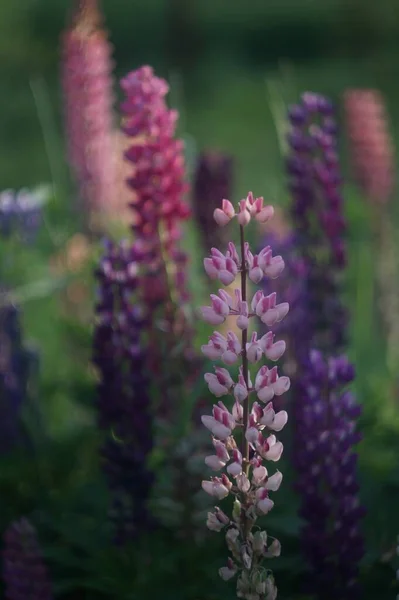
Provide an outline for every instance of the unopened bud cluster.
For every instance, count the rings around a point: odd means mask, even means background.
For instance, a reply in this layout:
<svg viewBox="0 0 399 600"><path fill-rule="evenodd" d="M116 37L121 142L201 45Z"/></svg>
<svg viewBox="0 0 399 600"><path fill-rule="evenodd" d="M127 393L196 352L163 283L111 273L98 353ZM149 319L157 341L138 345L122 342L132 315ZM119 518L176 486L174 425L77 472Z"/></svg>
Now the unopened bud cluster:
<svg viewBox="0 0 399 600"><path fill-rule="evenodd" d="M280 555L280 543L276 539L268 537L266 532L254 527L258 517L267 514L275 505L269 494L278 490L283 476L278 470L270 474L263 461L277 462L283 453L283 444L274 436L287 424L288 414L284 411L275 412L272 401L290 388L289 377L279 376L277 367L262 366L251 376L249 365L258 363L264 357L276 362L285 352L285 341L276 341L271 330L258 339L256 331L249 338L248 331L251 318L258 317L265 326L271 327L287 315L290 306L286 303L278 303L275 292L266 296L259 289L249 302L247 298L247 278L257 284L265 277L277 278L285 266L281 256L274 256L269 245L254 257L245 241L244 230L252 218L264 223L273 216L273 207L264 205L263 198L254 198L250 192L246 199L240 201L237 213L229 200L223 200L222 209L215 209L214 218L221 227L236 217L240 227L240 250L231 241L225 254L213 247L210 258L204 260L205 271L213 279L218 279L228 287L240 276L241 283L232 296L223 289L211 296L211 306L201 308L204 320L213 325L220 325L229 317L235 317L241 340L233 330L224 335L215 331L201 351L212 360L219 360L226 365L239 364L238 374L235 379L226 368L217 366L214 373L205 373L205 379L211 392L217 397L232 395L231 409L221 401L213 406L212 415L202 416L202 423L211 431L214 453L205 459L207 466L220 474L202 482L203 490L219 501L230 495L234 496L232 516L228 516L218 507L208 514L207 526L214 531L226 530L226 542L231 555L226 565L218 571L223 580L228 580L237 575L237 597L249 600L272 600L278 595L271 572L262 566L262 559Z"/></svg>

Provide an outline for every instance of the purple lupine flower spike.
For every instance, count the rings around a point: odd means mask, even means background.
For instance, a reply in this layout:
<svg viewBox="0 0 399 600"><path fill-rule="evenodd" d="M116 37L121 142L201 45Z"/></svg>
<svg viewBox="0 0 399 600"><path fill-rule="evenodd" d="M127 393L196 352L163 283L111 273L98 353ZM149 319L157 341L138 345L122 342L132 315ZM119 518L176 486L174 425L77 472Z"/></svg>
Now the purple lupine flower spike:
<svg viewBox="0 0 399 600"><path fill-rule="evenodd" d="M153 481L153 475L146 464L153 445L149 392L149 381L146 369L146 354L142 345L141 334L145 323L140 307L131 300L138 284L136 256L130 244L123 242L117 245L107 241L106 250L97 271L99 294L96 308L97 322L94 339L93 360L99 372L98 401L99 425L106 435L102 450L103 466L113 499L111 512L116 531L116 541L122 543L135 537L150 524L148 501Z"/></svg>
<svg viewBox="0 0 399 600"><path fill-rule="evenodd" d="M206 249L223 246L227 244L228 240L224 231L217 226L213 217L213 212L219 205L219 199L231 197L233 181L233 169L234 165L232 156L216 151L205 151L199 155L196 167L193 186L193 208L199 227L202 238Z"/></svg>
<svg viewBox="0 0 399 600"><path fill-rule="evenodd" d="M302 304L303 322L307 329L307 336L301 327L288 328L289 341L296 364L296 371L293 378L295 435L293 460L297 471L297 488L301 496L301 514L306 523L303 530L303 547L311 569L307 591L320 599L339 598L346 599L358 597L357 579L358 563L364 551L360 523L363 510L359 503L356 475L357 457L352 447L360 440L355 428L360 409L353 395L342 388L354 379L354 369L346 357L340 356L346 341L347 315L340 299L342 272L347 261L344 234L346 229L340 185L341 179L337 155L337 130L331 103L320 95L306 93L300 102L289 110L291 129L289 136L290 153L286 160L293 200L292 214L295 231L295 245L292 249L292 258L288 260L288 277L293 278L293 269L301 260L304 270L301 292L295 299Z"/></svg>
<svg viewBox="0 0 399 600"><path fill-rule="evenodd" d="M35 530L27 519L22 519L9 526L4 535L3 562L3 578L5 585L5 599L10 600L49 600L53 598L52 590L46 566L43 561Z"/></svg>
<svg viewBox="0 0 399 600"><path fill-rule="evenodd" d="M339 300L338 290L340 274L346 263L346 254L342 239L346 229L341 188L341 179L337 154L336 124L333 117L333 110L329 101L319 95L307 93L303 97L302 102L289 110L291 129L288 139L291 150L287 158L287 169L289 177L289 186L293 197L292 214L299 253L307 261L309 272L307 277L309 293L309 325L308 335L312 337L316 335L318 339L313 341L318 348L340 347L344 346L346 335L346 312Z"/></svg>
<svg viewBox="0 0 399 600"><path fill-rule="evenodd" d="M312 569L308 576L307 591L321 599L343 598L343 600L361 597L358 585L358 564L364 553L364 544L359 525L365 512L358 499L357 456L353 448L361 438L355 426L362 409L346 386L354 379L354 369L345 356L325 360L321 352L312 350L308 362L302 366L303 372L297 383L298 398L302 405L302 410L296 413L300 419L299 426L301 433L308 432L307 438L302 440L302 447L296 456L296 467L300 475L296 485L302 499L300 514L306 522L302 534L302 547Z"/></svg>
<svg viewBox="0 0 399 600"><path fill-rule="evenodd" d="M206 458L205 462L217 475L202 482L202 489L219 501L231 494L235 497L231 518L218 507L208 514L207 526L214 531L226 530L226 542L231 555L219 572L222 579L228 580L237 576L237 597L249 600L274 600L278 595L273 576L262 565L263 559L278 556L281 550L280 543L255 526L258 517L267 514L275 505L269 494L278 490L283 476L278 470L270 475L263 461L277 462L281 456L284 447L275 434L283 429L288 419L286 411L275 412L272 399L280 396L290 388L289 377L280 376L276 366L263 365L251 374L249 365L258 362L265 356L273 362L284 353L285 344L275 340L270 331L259 339L255 333L248 338L249 321L257 316L268 327L282 320L289 311L288 303L279 301L275 293L265 296L260 289L251 298L247 296L248 279L257 283L260 277L278 277L285 266L281 256L274 256L270 247L263 248L258 255L253 255L245 238L245 227L252 218L264 224L274 215L273 207L264 205L263 197L254 198L251 192L246 198L240 201L237 214L230 201L224 199L221 207L214 210L214 217L219 226L224 226L236 216L240 231L240 248L229 242L226 253L212 248L212 256L204 261L205 270L211 278L220 280L223 285L231 284L229 273L239 274L242 285L232 295L223 289L211 295L211 306L201 308L204 321L219 326L229 318L234 317L240 336L229 330L225 336L216 331L202 350L205 355L213 359L220 359L224 365L239 364L238 375L233 378L227 368L217 366L214 373L206 373L205 378L211 393L221 399L213 406L212 415L203 415L202 422L211 433L214 453ZM236 432L242 430L237 442Z"/></svg>

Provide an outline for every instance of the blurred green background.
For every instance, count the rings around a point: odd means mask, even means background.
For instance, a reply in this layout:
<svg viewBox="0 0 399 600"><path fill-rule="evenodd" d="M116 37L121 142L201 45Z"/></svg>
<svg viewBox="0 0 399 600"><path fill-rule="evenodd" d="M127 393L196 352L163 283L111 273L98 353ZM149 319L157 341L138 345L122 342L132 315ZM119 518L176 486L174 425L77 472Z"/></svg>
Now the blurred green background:
<svg viewBox="0 0 399 600"><path fill-rule="evenodd" d="M238 190L245 191L249 186L259 191L267 184L269 190L278 184L279 157L276 153L276 139L268 97L268 84L278 80L286 101L294 101L298 91L310 88L336 98L348 86L379 87L387 96L394 132L399 128L399 85L397 80L399 43L399 8L397 0L325 0L319 2L309 0L103 0L102 5L114 47L117 74L121 75L145 63L151 64L159 74L168 78L173 84L171 101L181 109L181 127L186 134L193 136L199 145L215 145L234 153L238 159ZM37 107L47 123L55 122L51 143L61 143L61 100L58 81L60 35L73 5L72 0L3 0L0 4L0 130L1 149L0 178L3 188L49 180L51 175ZM33 96L31 86L38 78L41 83L39 100Z"/></svg>
<svg viewBox="0 0 399 600"><path fill-rule="evenodd" d="M236 161L235 198L251 190L283 206L289 203L280 149L278 123L285 118L285 104L297 101L301 91L310 90L328 95L340 106L341 95L347 87L377 87L385 95L394 140L399 138L399 8L398 0L301 0L102 0L101 5L114 49L116 79L143 64L149 64L171 83L169 102L180 110L179 133L186 139L189 158L204 147L215 147L233 154ZM46 253L57 251L76 227L76 216L67 211L74 205L65 155L60 84L60 39L76 0L1 0L0 8L0 188L32 186L38 183L56 181L58 191L62 190L63 207L50 205L49 225L43 234ZM346 193L350 243L350 267L347 290L352 312L352 354L358 369L357 388L361 395L370 399L370 411L374 411L374 389L391 398L393 382L385 379L386 369L382 339L379 347L378 323L373 317L377 300L373 296L374 267L369 214L363 198L350 181L344 127L342 122L343 171L347 178ZM59 320L59 307L49 298L39 298L27 302L24 311L27 329L31 337L42 341L44 378L51 384L55 372L62 397L77 396L70 381L77 379L77 364L72 358L80 348L80 366L90 358L90 332L71 334L69 360L60 361L56 351L61 340L51 340L52 320L36 318L46 302L54 320ZM25 278L32 283L40 279L43 261L34 261L30 252ZM63 420L59 404L55 403L53 418ZM390 424L393 407L390 401L384 404ZM195 243L190 240L194 262L198 259ZM115 84L116 106L120 93ZM85 281L92 281L90 267Z"/></svg>
<svg viewBox="0 0 399 600"><path fill-rule="evenodd" d="M235 155L236 163L235 200L250 189L278 204L288 205L276 120L285 117L284 105L296 101L302 91L310 90L328 95L339 104L341 95L347 87L376 87L386 96L394 141L399 138L399 0L188 0L101 0L112 44L118 77L146 63L171 83L170 103L180 110L180 134L186 138L188 151L213 146ZM26 336L36 342L40 352L39 404L51 436L59 441L77 436L64 447L61 443L52 465L46 447L41 455L42 481L22 457L24 488L14 491L15 466L3 471L4 488L12 491L4 495L4 522L35 506L37 481L43 489L37 505L55 515L54 522L58 524L57 510L67 512L67 502L77 529L82 526L71 498L76 491L76 504L83 515L80 497L96 476L94 461L98 442L93 424L94 382L88 365L91 355L91 312L76 320L63 316L56 289L65 285L62 273L58 280L48 269L49 256L55 255L77 228L69 209L69 175L65 158L62 119L62 99L59 82L60 58L60 37L73 5L72 0L0 0L0 188L29 186L54 180L63 192L64 208L53 202L46 213L47 222L38 245L24 254L20 271L14 273L15 285L48 283L42 294L34 293L22 303ZM397 454L399 426L396 373L388 373L384 352L385 342L379 332L374 293L375 251L371 243L370 212L359 192L351 185L348 161L342 160L347 179L346 198L349 221L350 265L347 281L347 301L353 317L351 355L358 369L357 392L365 408L361 426L367 440L360 448L363 493L370 508L367 528L375 558L392 545L399 527L397 504L399 481ZM89 296L92 301L94 259L75 277L89 283ZM194 263L201 262L192 228L186 240ZM94 489L87 510L93 511L93 498L103 499ZM395 492L386 494L381 512L381 498L391 484ZM203 281L198 277L197 289L204 293ZM342 142L343 157L347 156L344 134ZM392 206L398 223L398 209ZM391 572L382 575L388 581Z"/></svg>

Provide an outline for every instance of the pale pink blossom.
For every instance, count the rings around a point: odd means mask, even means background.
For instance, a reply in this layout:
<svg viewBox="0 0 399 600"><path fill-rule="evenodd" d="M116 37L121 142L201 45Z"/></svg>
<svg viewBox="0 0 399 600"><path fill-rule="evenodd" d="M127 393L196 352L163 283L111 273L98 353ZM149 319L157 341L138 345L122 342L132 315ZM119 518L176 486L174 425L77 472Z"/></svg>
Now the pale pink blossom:
<svg viewBox="0 0 399 600"><path fill-rule="evenodd" d="M240 473L236 478L236 482L237 486L240 491L245 493L249 491L251 485L249 480L245 473Z"/></svg>
<svg viewBox="0 0 399 600"><path fill-rule="evenodd" d="M238 315L237 322L237 327L242 330L247 329L249 325L249 314L248 303L242 300L241 290L235 288L235 309Z"/></svg>
<svg viewBox="0 0 399 600"><path fill-rule="evenodd" d="M223 323L226 319L230 312L230 308L232 300L230 296L223 291L225 290L219 290L219 295L211 294L212 307L205 306L201 308L202 316L204 320L213 325L218 325Z"/></svg>
<svg viewBox="0 0 399 600"><path fill-rule="evenodd" d="M254 445L258 439L259 435L259 430L257 425L256 424L256 419L253 413L252 411L249 420L248 426L245 432L245 437L248 442L252 445Z"/></svg>
<svg viewBox="0 0 399 600"><path fill-rule="evenodd" d="M227 470L228 473L234 477L236 477L242 473L242 456L241 452L237 449L236 448L233 452L233 458L232 462L228 465Z"/></svg>
<svg viewBox="0 0 399 600"><path fill-rule="evenodd" d="M245 226L248 225L251 219L251 215L247 207L247 203L246 200L241 200L239 204L239 212L237 216L238 221L241 226Z"/></svg>
<svg viewBox="0 0 399 600"><path fill-rule="evenodd" d="M269 360L275 361L279 360L284 353L286 349L286 345L285 341L281 340L274 342L275 335L271 332L269 332L261 338L260 343L262 349L264 353Z"/></svg>
<svg viewBox="0 0 399 600"><path fill-rule="evenodd" d="M257 333L253 332L250 342L246 345L247 356L249 363L255 363L259 361L262 357L263 353L263 349L262 347L261 340L257 341Z"/></svg>
<svg viewBox="0 0 399 600"><path fill-rule="evenodd" d="M229 493L229 488L225 485L223 480L220 478L214 478L210 481L206 480L202 481L202 487L204 491L210 495L215 497L220 500L226 497Z"/></svg>
<svg viewBox="0 0 399 600"><path fill-rule="evenodd" d="M218 404L213 406L213 415L211 416L205 415L201 417L203 423L213 434L217 438L221 440L227 439L236 425L236 421L234 417L227 409L221 401Z"/></svg>
<svg viewBox="0 0 399 600"><path fill-rule="evenodd" d="M249 193L247 197L247 205L249 205L249 209L251 216L255 217L256 220L261 223L266 223L269 219L273 217L274 213L274 209L272 205L264 206L264 201L263 197L258 197L254 199L253 194Z"/></svg>
<svg viewBox="0 0 399 600"><path fill-rule="evenodd" d="M265 403L270 401L275 395L277 396L281 395L290 388L290 382L289 378L285 376L281 377L278 376L277 367L270 369L265 365L258 371L255 381L255 388L259 400Z"/></svg>
<svg viewBox="0 0 399 600"><path fill-rule="evenodd" d="M268 548L265 554L263 555L266 557L274 558L275 557L279 557L281 554L281 546L280 542L276 539L275 538Z"/></svg>
<svg viewBox="0 0 399 600"><path fill-rule="evenodd" d="M205 464L213 470L216 471L220 471L226 464L227 463L223 461L216 455L210 455L205 458Z"/></svg>
<svg viewBox="0 0 399 600"><path fill-rule="evenodd" d="M217 439L213 439L212 442L214 446L217 456L226 463L230 458L230 456L227 449L225 444Z"/></svg>
<svg viewBox="0 0 399 600"><path fill-rule="evenodd" d="M216 397L220 397L229 393L230 390L234 383L227 369L217 367L219 368L215 368L215 374L207 373L203 376L205 380L208 385L209 389Z"/></svg>
<svg viewBox="0 0 399 600"><path fill-rule="evenodd" d="M211 279L215 279L219 278L224 285L230 285L236 278L238 271L238 266L231 256L228 250L225 257L219 250L212 248L210 257L204 259L204 267L206 272Z"/></svg>
<svg viewBox="0 0 399 600"><path fill-rule="evenodd" d="M241 345L236 334L232 330L227 332L226 348L223 353L221 358L225 363L229 365L233 364L237 361L239 356L241 353Z"/></svg>
<svg viewBox="0 0 399 600"><path fill-rule="evenodd" d="M274 431L281 431L286 424L288 420L288 415L286 411L280 411L276 414L274 410L271 402L267 404L267 405L263 411L263 414L259 422L260 424L265 426Z"/></svg>
<svg viewBox="0 0 399 600"><path fill-rule="evenodd" d="M254 296L251 305L251 307L262 322L271 327L276 323L280 321L285 317L289 310L289 304L287 303L276 304L276 293L274 292L265 297L262 292L260 296L257 292Z"/></svg>
<svg viewBox="0 0 399 600"><path fill-rule="evenodd" d="M235 211L233 206L229 200L224 199L222 202L222 209L217 208L214 212L214 218L217 224L222 227L228 224L231 219L235 216Z"/></svg>
<svg viewBox="0 0 399 600"><path fill-rule="evenodd" d="M201 348L202 353L209 359L214 360L220 358L227 348L227 341L225 337L220 333L215 331L211 336L207 345L202 345Z"/></svg>
<svg viewBox="0 0 399 600"><path fill-rule="evenodd" d="M227 581L233 578L237 572L237 567L229 557L228 561L227 566L219 568L219 574L221 578L225 581Z"/></svg>
<svg viewBox="0 0 399 600"><path fill-rule="evenodd" d="M241 404L236 400L233 406L232 410L232 414L236 422L242 421L243 417L243 408Z"/></svg>
<svg viewBox="0 0 399 600"><path fill-rule="evenodd" d="M279 460L282 454L283 450L283 444L277 440L275 436L271 435L266 439L260 434L258 441L256 445L256 448L259 453L264 459L269 460L275 462Z"/></svg>
<svg viewBox="0 0 399 600"><path fill-rule="evenodd" d="M265 487L269 490L272 491L277 491L279 488L281 484L283 476L281 472L277 471L276 472L276 473L270 477L268 477Z"/></svg>
<svg viewBox="0 0 399 600"><path fill-rule="evenodd" d="M207 525L210 530L219 532L227 525L230 523L230 520L226 514L217 507L215 507L215 513L208 512L207 519Z"/></svg>
<svg viewBox="0 0 399 600"><path fill-rule="evenodd" d="M243 375L242 367L240 367L238 382L234 387L234 391L233 393L236 400L241 403L248 397L248 388Z"/></svg>
<svg viewBox="0 0 399 600"><path fill-rule="evenodd" d="M283 258L281 256L277 256L273 257L271 248L268 246L261 250L258 256L258 263L263 272L263 274L271 279L274 279L278 277L284 269L285 265Z"/></svg>
<svg viewBox="0 0 399 600"><path fill-rule="evenodd" d="M212 470L218 471L222 469L230 459L230 456L225 446L221 441L214 439L213 442L216 451L215 455L208 456L205 458L205 462Z"/></svg>
<svg viewBox="0 0 399 600"><path fill-rule="evenodd" d="M256 486L258 486L262 484L266 479L268 475L268 473L267 469L263 466L261 466L253 468L252 475L252 483Z"/></svg>
<svg viewBox="0 0 399 600"><path fill-rule="evenodd" d="M274 502L269 498L267 488L261 487L256 491L257 505L258 510L263 514L267 514L274 506Z"/></svg>

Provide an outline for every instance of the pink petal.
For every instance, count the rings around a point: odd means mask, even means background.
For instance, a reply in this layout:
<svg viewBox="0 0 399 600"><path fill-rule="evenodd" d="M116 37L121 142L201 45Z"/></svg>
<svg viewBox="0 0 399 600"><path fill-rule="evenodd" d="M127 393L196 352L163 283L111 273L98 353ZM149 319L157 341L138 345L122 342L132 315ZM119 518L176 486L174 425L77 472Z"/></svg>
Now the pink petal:
<svg viewBox="0 0 399 600"><path fill-rule="evenodd" d="M227 318L223 315L217 314L216 313L213 309L213 308L207 306L205 307L201 307L201 311L202 317L205 321L213 325L219 325L223 323L226 319Z"/></svg>

